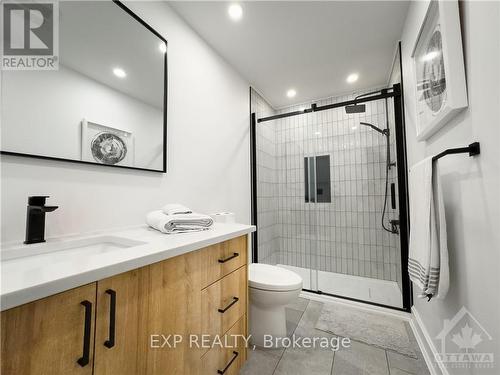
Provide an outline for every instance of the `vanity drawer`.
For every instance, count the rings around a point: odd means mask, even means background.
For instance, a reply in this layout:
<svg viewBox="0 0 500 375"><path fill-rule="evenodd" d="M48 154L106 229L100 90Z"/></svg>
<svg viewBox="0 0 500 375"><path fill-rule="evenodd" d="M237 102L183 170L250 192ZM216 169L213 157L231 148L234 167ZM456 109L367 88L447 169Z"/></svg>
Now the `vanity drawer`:
<svg viewBox="0 0 500 375"><path fill-rule="evenodd" d="M201 366L204 374L213 374L236 375L238 374L246 359L246 350L244 337L246 336L246 316L243 316L224 336L221 340L222 343L228 342L228 346L222 348L219 346L212 347L201 359Z"/></svg>
<svg viewBox="0 0 500 375"><path fill-rule="evenodd" d="M217 244L213 245L201 250L202 267L201 282L202 288L206 287L247 263L247 236L242 236Z"/></svg>
<svg viewBox="0 0 500 375"><path fill-rule="evenodd" d="M247 287L247 274L246 267L243 266L210 286L202 290L202 333L212 335L222 335L227 331L246 313Z"/></svg>

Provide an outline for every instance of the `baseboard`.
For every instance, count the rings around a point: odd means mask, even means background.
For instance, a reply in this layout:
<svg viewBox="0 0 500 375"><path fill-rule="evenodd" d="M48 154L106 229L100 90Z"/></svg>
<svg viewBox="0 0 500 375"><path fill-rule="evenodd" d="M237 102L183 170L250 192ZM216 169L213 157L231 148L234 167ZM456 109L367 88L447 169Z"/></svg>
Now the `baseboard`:
<svg viewBox="0 0 500 375"><path fill-rule="evenodd" d="M418 344L421 350L426 363L431 375L450 375L447 368L441 363L434 360L435 356L438 352L433 340L430 334L427 330L417 310L416 310L414 306L411 308L412 314L412 318L409 322L415 336Z"/></svg>

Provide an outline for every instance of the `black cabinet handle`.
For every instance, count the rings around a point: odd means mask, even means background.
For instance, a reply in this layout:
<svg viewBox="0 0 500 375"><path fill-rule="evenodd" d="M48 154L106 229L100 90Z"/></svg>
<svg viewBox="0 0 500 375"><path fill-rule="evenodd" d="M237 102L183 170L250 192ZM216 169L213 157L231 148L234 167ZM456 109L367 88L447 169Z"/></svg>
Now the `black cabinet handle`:
<svg viewBox="0 0 500 375"><path fill-rule="evenodd" d="M106 293L110 295L110 304L109 327L109 333L108 340L105 341L104 344L107 348L112 348L115 344L115 337L116 303L116 291L107 288Z"/></svg>
<svg viewBox="0 0 500 375"><path fill-rule="evenodd" d="M227 258L223 259L219 259L218 262L220 263L224 263L239 256L239 253L234 252L233 255L232 255Z"/></svg>
<svg viewBox="0 0 500 375"><path fill-rule="evenodd" d="M78 364L83 367L89 363L90 355L90 349L91 329L92 307L92 303L87 300L81 301L81 305L85 307L85 321L84 326L83 349L83 356L77 360Z"/></svg>
<svg viewBox="0 0 500 375"><path fill-rule="evenodd" d="M240 354L236 351L233 351L233 356L229 363L227 364L223 370L217 370L217 373L221 375L223 375L228 369L232 364L238 356Z"/></svg>
<svg viewBox="0 0 500 375"><path fill-rule="evenodd" d="M239 299L238 297L233 297L233 301L228 305L225 308L221 309L219 307L218 312L223 313L224 313L229 309L240 300Z"/></svg>

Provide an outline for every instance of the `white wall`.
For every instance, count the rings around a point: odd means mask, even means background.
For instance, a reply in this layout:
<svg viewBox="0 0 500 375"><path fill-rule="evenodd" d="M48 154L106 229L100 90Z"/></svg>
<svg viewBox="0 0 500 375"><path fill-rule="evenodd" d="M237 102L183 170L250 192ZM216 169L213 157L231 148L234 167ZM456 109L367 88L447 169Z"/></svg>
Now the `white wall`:
<svg viewBox="0 0 500 375"><path fill-rule="evenodd" d="M135 2L126 4L168 40L169 73L168 92L168 174L123 170L99 166L87 166L68 163L2 156L1 229L2 241L20 240L24 238L26 200L29 195L46 194L51 196L50 203L61 206L58 210L47 215L47 236L90 231L143 223L145 213L167 202L181 202L200 212L227 210L235 212L238 220L247 224L250 220L249 123L249 97L248 84L192 31L164 2Z"/></svg>
<svg viewBox="0 0 500 375"><path fill-rule="evenodd" d="M444 319L451 319L463 305L478 319L493 337L493 342L489 343L491 350L495 352L496 370L476 369L466 373L488 374L498 373L500 357L499 343L500 337L500 300L499 296L500 284L500 144L500 2L460 2L462 18L462 29L469 100L469 108L462 112L441 130L425 142L416 142L415 113L412 72L410 56L419 27L425 14L427 2L413 2L409 11L402 39L403 74L406 111L408 162L410 166L427 156L438 153L447 148L467 145L475 140L481 142L481 155L473 159L465 155L448 156L440 161L441 173L444 191L450 259L451 287L445 300L434 299L430 302L415 298L415 307L431 337L435 337L442 328ZM463 372L452 368L448 369L451 374Z"/></svg>
<svg viewBox="0 0 500 375"><path fill-rule="evenodd" d="M162 110L92 79L76 71L61 65L58 71L6 71L2 73L2 150L77 160L81 160L81 125L82 119L103 125L131 132L135 143L134 164L119 163L136 167L162 170L162 157L163 114Z"/></svg>

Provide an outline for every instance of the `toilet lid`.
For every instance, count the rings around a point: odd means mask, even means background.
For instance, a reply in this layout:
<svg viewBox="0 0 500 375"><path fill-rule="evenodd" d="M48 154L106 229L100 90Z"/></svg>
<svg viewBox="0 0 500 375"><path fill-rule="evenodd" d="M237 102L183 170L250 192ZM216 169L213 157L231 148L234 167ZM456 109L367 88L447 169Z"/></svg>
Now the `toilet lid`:
<svg viewBox="0 0 500 375"><path fill-rule="evenodd" d="M290 291L300 289L302 288L302 278L296 273L280 267L259 263L254 263L249 265L249 287L265 290L276 291Z"/></svg>

